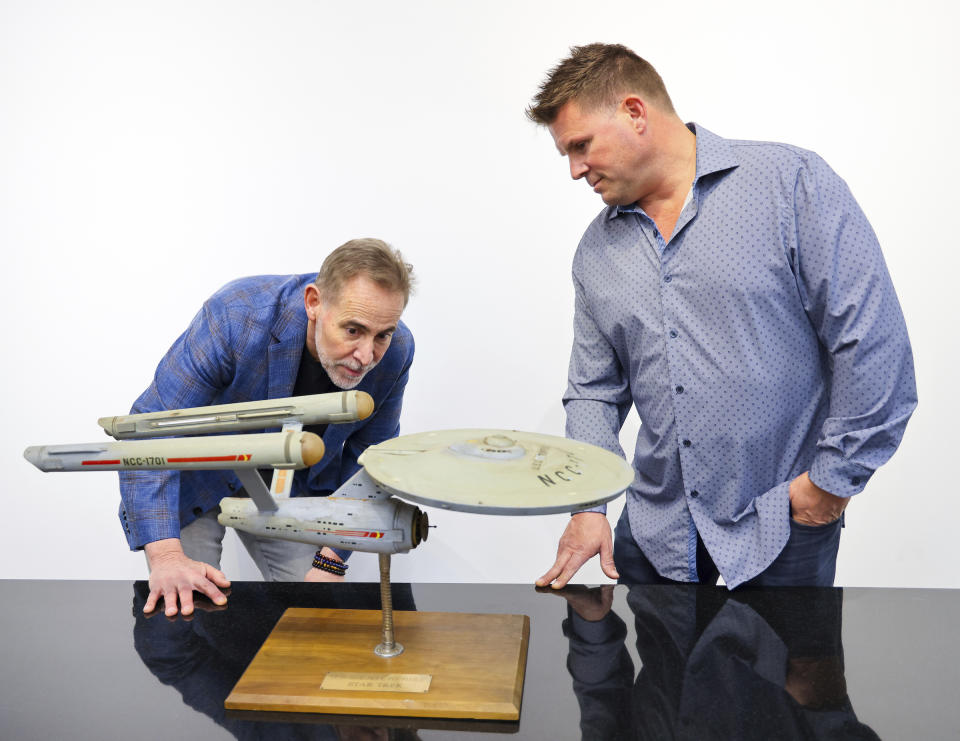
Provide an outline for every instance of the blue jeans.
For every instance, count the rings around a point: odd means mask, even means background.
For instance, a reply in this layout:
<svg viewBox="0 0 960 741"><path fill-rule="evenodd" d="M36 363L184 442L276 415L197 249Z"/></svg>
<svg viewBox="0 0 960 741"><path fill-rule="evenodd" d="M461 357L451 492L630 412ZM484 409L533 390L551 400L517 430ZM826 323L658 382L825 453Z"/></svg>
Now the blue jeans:
<svg viewBox="0 0 960 741"><path fill-rule="evenodd" d="M825 526L812 526L790 521L791 534L789 540L775 560L762 572L741 586L769 587L774 586L833 586L842 522L842 518ZM626 506L616 526L614 538L614 561L620 576L619 582L630 585L643 584L669 584L682 583L662 577L648 560L631 535ZM697 540L697 573L699 583L713 585L717 583L719 573L698 533Z"/></svg>

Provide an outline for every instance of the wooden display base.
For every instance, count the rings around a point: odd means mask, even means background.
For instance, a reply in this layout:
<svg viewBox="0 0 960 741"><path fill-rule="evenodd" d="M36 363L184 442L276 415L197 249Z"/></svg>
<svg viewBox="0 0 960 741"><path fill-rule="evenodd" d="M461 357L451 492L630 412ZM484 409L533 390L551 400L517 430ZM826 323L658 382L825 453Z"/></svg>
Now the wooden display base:
<svg viewBox="0 0 960 741"><path fill-rule="evenodd" d="M529 634L529 617L522 615L481 614L398 611L393 613L396 639L405 649L398 657L382 658L373 653L381 638L381 611L288 608L224 703L228 710L278 711L389 716L515 720L519 719ZM327 674L345 672L366 675L353 685L385 687L374 692L368 689L323 689L321 685L336 685L337 673L328 680ZM427 681L426 691L417 691Z"/></svg>

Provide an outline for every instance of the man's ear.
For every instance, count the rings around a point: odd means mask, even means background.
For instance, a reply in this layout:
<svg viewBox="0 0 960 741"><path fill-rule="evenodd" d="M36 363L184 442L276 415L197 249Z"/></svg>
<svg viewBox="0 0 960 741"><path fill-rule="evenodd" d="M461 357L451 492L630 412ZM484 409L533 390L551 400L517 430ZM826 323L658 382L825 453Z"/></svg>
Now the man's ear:
<svg viewBox="0 0 960 741"><path fill-rule="evenodd" d="M638 96L634 95L628 95L622 100L621 105L630 117L632 122L638 133L642 133L646 128L648 113L648 107L644 100Z"/></svg>
<svg viewBox="0 0 960 741"><path fill-rule="evenodd" d="M308 319L315 322L318 318L322 307L322 299L318 287L313 283L306 285L304 296L304 304Z"/></svg>

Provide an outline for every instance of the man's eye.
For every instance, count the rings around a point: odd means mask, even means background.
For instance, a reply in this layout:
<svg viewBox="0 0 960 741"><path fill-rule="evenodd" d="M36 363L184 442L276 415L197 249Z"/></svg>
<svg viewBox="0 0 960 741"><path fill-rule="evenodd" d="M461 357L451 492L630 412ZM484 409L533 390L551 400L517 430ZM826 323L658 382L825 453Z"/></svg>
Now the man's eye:
<svg viewBox="0 0 960 741"><path fill-rule="evenodd" d="M359 334L359 330L357 328L353 327L349 327L347 328L346 329L346 333L350 336L355 336Z"/></svg>

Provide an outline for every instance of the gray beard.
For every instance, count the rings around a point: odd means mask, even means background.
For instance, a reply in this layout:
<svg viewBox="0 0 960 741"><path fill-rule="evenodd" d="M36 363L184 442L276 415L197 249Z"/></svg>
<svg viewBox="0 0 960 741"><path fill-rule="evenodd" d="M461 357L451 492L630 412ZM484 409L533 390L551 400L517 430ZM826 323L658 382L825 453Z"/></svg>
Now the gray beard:
<svg viewBox="0 0 960 741"><path fill-rule="evenodd" d="M354 378L345 376L340 370L340 366L322 353L318 352L319 362L335 385L342 390L349 390L355 388L365 377L368 372L376 366L378 361L375 361L362 369L362 374L358 377Z"/></svg>

